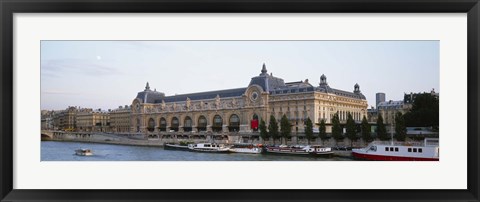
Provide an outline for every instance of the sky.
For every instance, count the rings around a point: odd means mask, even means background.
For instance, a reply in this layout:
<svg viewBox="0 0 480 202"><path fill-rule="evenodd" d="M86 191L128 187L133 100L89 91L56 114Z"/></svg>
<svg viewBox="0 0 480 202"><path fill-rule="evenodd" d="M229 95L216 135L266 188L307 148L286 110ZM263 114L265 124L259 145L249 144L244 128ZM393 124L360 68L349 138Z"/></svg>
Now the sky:
<svg viewBox="0 0 480 202"><path fill-rule="evenodd" d="M72 106L106 110L131 104L137 93L144 90L147 81L151 88L169 95L247 87L251 78L260 74L263 62L269 72L287 82L292 82L308 79L310 84L317 87L321 77L324 73L330 87L353 92L355 83L359 83L361 92L366 96L369 106L375 106L375 93L380 92L386 93L386 100L403 100L404 93L417 92L429 92L433 89L439 93L439 41L41 41L41 109L50 110L60 110Z"/></svg>

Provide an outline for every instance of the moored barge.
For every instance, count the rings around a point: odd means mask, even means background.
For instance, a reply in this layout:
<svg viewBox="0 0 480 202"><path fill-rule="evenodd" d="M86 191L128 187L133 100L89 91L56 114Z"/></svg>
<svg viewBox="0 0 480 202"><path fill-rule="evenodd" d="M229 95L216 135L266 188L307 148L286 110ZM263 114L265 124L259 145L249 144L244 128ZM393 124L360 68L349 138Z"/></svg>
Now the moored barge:
<svg viewBox="0 0 480 202"><path fill-rule="evenodd" d="M267 146L265 149L266 153L275 154L293 155L304 156L323 156L330 157L334 154L333 153L332 149L329 147L325 147L317 145L297 146L291 146L282 145L278 146Z"/></svg>

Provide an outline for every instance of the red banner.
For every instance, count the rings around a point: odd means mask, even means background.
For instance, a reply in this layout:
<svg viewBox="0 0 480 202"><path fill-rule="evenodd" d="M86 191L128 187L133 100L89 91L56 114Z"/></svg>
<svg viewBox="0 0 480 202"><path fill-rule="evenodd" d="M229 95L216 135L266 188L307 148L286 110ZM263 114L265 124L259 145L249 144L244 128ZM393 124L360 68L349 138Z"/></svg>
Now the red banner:
<svg viewBox="0 0 480 202"><path fill-rule="evenodd" d="M258 120L256 119L252 120L251 121L251 129L253 129L257 130L258 128Z"/></svg>

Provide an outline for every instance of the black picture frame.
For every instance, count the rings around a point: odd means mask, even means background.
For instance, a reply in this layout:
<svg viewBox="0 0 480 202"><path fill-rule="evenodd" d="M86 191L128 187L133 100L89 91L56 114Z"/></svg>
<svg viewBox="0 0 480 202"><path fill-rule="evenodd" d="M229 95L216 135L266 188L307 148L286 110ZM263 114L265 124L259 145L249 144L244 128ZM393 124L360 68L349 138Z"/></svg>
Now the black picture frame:
<svg viewBox="0 0 480 202"><path fill-rule="evenodd" d="M1 131L0 140L0 201L155 201L375 201L479 201L479 148L480 144L478 136L479 92L479 33L480 6L478 0L335 0L180 0L82 0L0 0L1 20L1 53L0 57L1 71L1 101L0 114L1 118L0 127ZM317 12L342 13L467 13L468 39L468 144L468 176L467 189L463 190L312 190L23 190L13 189L13 129L13 108L15 104L13 98L13 14L18 13L117 13L127 13L157 12L176 13L223 13L227 12L238 13L308 13Z"/></svg>

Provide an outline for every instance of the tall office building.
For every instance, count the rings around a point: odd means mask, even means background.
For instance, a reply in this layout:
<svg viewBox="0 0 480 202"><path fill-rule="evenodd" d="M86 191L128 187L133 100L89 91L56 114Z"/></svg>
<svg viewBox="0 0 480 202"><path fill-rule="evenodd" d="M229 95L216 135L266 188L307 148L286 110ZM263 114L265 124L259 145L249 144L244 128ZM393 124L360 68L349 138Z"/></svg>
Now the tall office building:
<svg viewBox="0 0 480 202"><path fill-rule="evenodd" d="M385 93L379 93L381 92L377 93L376 94L376 106L378 109L378 104L382 102L385 102L386 100L386 98Z"/></svg>

